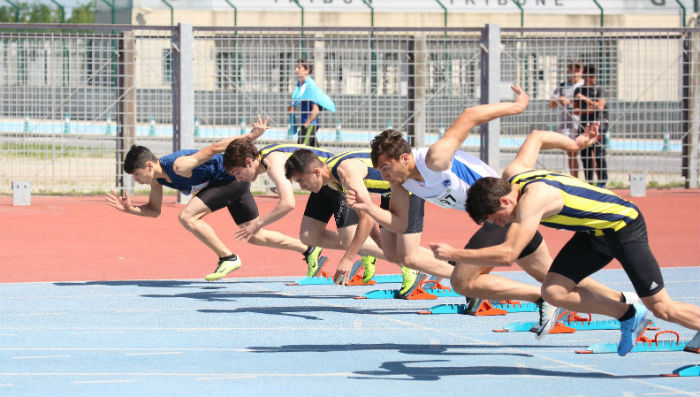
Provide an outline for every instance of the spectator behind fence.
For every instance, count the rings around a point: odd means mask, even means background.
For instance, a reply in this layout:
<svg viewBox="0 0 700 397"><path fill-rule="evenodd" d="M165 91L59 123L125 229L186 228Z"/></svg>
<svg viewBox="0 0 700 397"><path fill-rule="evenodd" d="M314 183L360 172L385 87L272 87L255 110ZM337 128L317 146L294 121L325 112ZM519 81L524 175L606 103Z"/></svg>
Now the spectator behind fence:
<svg viewBox="0 0 700 397"><path fill-rule="evenodd" d="M298 143L315 147L317 146L316 139L319 123L318 114L324 109L334 113L335 111L335 105L331 98L320 88L317 85L313 78L309 76L312 72L312 66L308 63L306 59L299 59L295 68L295 75L298 80L293 92L291 104L288 108L290 123L296 131L298 126ZM294 114L295 108L299 109L299 125Z"/></svg>
<svg viewBox="0 0 700 397"><path fill-rule="evenodd" d="M561 107L559 132L573 139L578 135L579 121L579 116L574 113L573 102L575 90L583 85L583 81L581 77L583 70L581 63L577 61L572 61L567 67L567 80L561 83L553 93L550 103L551 108ZM574 152L567 152L568 164L569 170L572 175L577 177L579 176L578 157L578 153Z"/></svg>
<svg viewBox="0 0 700 397"><path fill-rule="evenodd" d="M585 178L589 183L594 184L593 176L595 172L596 178L597 186L602 187L606 187L608 179L606 152L605 144L609 127L608 116L604 91L602 87L596 86L596 69L593 64L589 64L584 67L583 75L584 85L576 89L574 95L574 104L575 112L580 115L579 134L583 133L585 124L597 121L600 122L600 134L596 143L580 152L583 165Z"/></svg>

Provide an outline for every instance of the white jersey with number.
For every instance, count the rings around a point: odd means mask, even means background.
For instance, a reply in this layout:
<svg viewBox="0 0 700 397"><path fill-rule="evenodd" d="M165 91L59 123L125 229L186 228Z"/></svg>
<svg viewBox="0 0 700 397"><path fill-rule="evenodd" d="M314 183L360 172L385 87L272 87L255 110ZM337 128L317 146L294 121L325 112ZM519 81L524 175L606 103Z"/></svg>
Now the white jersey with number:
<svg viewBox="0 0 700 397"><path fill-rule="evenodd" d="M458 150L453 157L451 168L445 171L437 172L429 169L425 162L425 157L429 148L412 149L416 166L424 181L424 182L409 178L402 185L406 190L426 200L445 208L452 208L464 211L469 187L480 178L489 176L498 177L497 173L477 157Z"/></svg>

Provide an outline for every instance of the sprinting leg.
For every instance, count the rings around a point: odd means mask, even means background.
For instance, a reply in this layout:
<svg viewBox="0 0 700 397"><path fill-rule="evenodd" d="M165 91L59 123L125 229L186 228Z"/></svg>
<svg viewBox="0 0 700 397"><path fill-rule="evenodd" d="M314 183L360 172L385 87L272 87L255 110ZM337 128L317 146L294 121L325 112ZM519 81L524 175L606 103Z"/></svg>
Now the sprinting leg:
<svg viewBox="0 0 700 397"><path fill-rule="evenodd" d="M213 212L207 206L199 197L195 196L190 201L180 213L178 219L183 226L214 252L220 258L232 255L232 251L222 242L212 227L201 218Z"/></svg>

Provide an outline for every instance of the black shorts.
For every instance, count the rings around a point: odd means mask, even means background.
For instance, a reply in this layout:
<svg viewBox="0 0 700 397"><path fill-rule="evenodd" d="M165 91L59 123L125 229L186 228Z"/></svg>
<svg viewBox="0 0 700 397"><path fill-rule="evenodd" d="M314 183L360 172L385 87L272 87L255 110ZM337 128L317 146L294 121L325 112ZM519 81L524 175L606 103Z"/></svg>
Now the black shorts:
<svg viewBox="0 0 700 397"><path fill-rule="evenodd" d="M344 194L327 186L323 186L319 192L310 194L303 215L327 224L332 215L335 219L336 227L340 228L355 225L359 222L359 217L356 212L347 206Z"/></svg>
<svg viewBox="0 0 700 397"><path fill-rule="evenodd" d="M408 225L406 230L402 234L422 233L423 229L424 209L425 200L424 199L413 194L412 193L409 197ZM383 196L382 195L380 205L382 209L389 210L390 200L390 196Z"/></svg>
<svg viewBox="0 0 700 397"><path fill-rule="evenodd" d="M211 184L202 189L195 195L213 212L225 207L227 207L234 221L238 225L251 221L259 216L258 209L250 189L250 183L234 180L229 181L219 181Z"/></svg>
<svg viewBox="0 0 700 397"><path fill-rule="evenodd" d="M664 284L659 266L649 247L646 226L643 216L640 212L638 218L628 224L622 229L616 232L612 230L606 230L602 236L598 236L585 232L577 232L561 250L554 260L550 271L566 277L577 283L586 277L603 268L614 258L619 260L633 285L637 294L641 297L648 297L653 295L663 288Z"/></svg>
<svg viewBox="0 0 700 397"><path fill-rule="evenodd" d="M464 249L478 249L498 245L504 242L509 228L510 224L503 227L493 223L488 222L484 222L482 226L470 239ZM537 250L544 239L538 230L533 238L521 252L518 258L519 259L531 254Z"/></svg>

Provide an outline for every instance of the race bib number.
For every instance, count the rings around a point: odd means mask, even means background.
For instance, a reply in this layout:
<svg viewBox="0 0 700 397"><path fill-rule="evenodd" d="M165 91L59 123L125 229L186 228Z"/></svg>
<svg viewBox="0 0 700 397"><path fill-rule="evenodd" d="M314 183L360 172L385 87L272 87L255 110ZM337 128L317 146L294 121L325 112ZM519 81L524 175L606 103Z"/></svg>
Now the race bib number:
<svg viewBox="0 0 700 397"><path fill-rule="evenodd" d="M466 201L466 195L448 188L443 193L438 196L431 198L427 198L425 199L444 208L451 208L460 210L464 210Z"/></svg>

